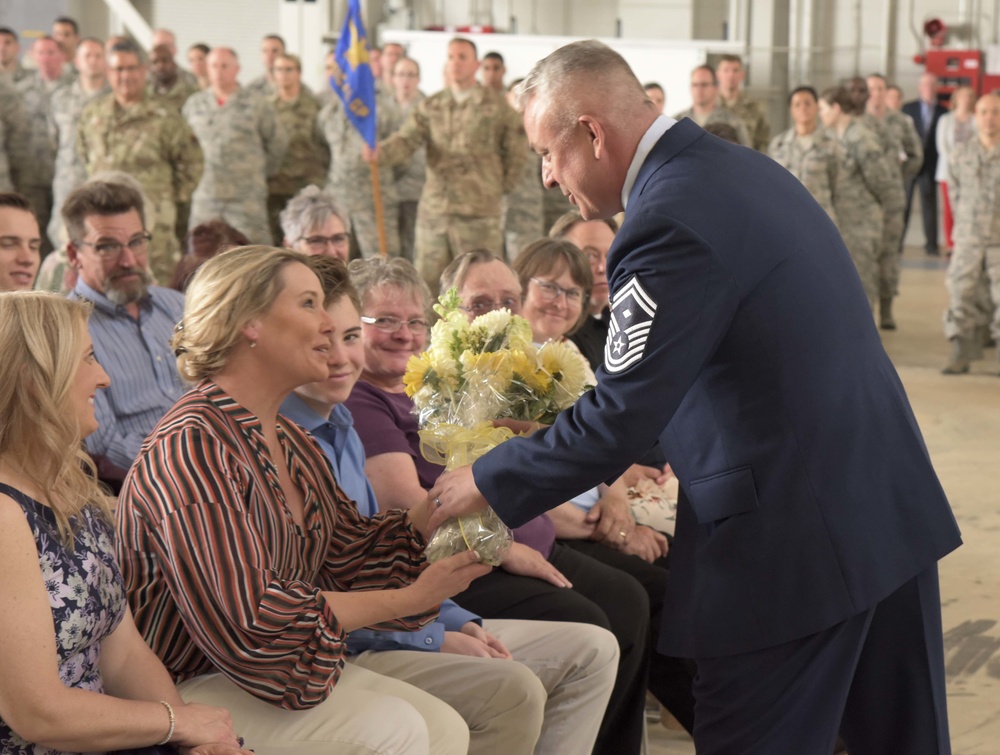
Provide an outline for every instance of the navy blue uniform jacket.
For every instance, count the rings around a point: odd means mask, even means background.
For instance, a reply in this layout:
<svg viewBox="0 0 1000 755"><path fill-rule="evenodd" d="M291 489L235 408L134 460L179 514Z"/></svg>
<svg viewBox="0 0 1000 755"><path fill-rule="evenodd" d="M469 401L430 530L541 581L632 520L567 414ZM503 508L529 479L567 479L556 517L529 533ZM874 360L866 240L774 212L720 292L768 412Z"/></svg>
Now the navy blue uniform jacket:
<svg viewBox="0 0 1000 755"><path fill-rule="evenodd" d="M821 631L870 607L960 544L960 535L896 371L884 351L856 270L833 222L792 175L764 155L714 138L687 119L669 129L646 159L629 196L626 219L609 253L608 275L615 294L634 277L657 306L642 358L618 373L598 370L598 385L545 431L504 443L473 464L476 485L508 525L516 526L602 481L618 476L658 440L682 485L660 649L671 656L710 657L749 652Z"/></svg>

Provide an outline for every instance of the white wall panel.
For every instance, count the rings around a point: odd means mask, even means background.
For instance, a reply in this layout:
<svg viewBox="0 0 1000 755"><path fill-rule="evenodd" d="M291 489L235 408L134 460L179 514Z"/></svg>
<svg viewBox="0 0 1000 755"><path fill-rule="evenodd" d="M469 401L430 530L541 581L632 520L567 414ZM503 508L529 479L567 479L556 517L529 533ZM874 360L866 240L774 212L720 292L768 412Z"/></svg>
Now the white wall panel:
<svg viewBox="0 0 1000 755"><path fill-rule="evenodd" d="M260 57L260 41L265 34L279 32L280 0L152 0L151 26L170 28L176 35L181 63L186 50L191 44L202 42L210 46L227 46L233 48L239 56L241 68L240 81L245 84L264 73Z"/></svg>

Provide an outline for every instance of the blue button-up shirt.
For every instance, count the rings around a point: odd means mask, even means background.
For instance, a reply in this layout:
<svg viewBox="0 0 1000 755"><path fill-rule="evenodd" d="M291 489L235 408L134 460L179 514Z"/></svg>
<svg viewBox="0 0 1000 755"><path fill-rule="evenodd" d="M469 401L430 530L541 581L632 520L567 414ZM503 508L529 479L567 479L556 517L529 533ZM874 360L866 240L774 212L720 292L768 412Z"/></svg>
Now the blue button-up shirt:
<svg viewBox="0 0 1000 755"><path fill-rule="evenodd" d="M189 387L179 375L170 342L176 323L183 319L184 295L170 289L150 286L147 297L139 304L139 319L134 319L124 306L116 305L79 279L69 297L90 301L94 307L89 322L89 330L96 357L110 378L111 386L98 391L95 398L95 413L99 428L84 441L91 454L104 457L121 468L128 469L136 457L143 442L161 418Z"/></svg>
<svg viewBox="0 0 1000 755"><path fill-rule="evenodd" d="M281 405L280 413L306 430L312 435L329 460L336 479L341 488L357 505L359 513L370 518L379 512L374 492L364 472L365 458L364 447L355 429L351 412L343 405L335 405L329 417L325 418L295 394L290 394ZM420 630L411 632L361 629L350 632L347 641L348 649L353 655L369 650L413 650L440 651L445 631L459 631L464 624L470 621L482 624L480 617L460 607L451 600L446 600L441 606L439 619Z"/></svg>

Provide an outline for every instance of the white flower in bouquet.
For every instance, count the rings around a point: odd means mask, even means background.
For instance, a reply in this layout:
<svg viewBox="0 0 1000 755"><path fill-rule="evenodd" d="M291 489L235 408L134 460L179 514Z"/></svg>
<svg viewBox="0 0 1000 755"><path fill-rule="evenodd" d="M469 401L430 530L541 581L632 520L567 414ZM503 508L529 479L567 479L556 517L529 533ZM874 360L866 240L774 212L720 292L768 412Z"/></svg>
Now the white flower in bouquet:
<svg viewBox="0 0 1000 755"><path fill-rule="evenodd" d="M554 385L553 400L558 410L562 410L572 405L586 389L587 374L580 353L562 342L549 341L538 350L538 357L542 367L552 378Z"/></svg>

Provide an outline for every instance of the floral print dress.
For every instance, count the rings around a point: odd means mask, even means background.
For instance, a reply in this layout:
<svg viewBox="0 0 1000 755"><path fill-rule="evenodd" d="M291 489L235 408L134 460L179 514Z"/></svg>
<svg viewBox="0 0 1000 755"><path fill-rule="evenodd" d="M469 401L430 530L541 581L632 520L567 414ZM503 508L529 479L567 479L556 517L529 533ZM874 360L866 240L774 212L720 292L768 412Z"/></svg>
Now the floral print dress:
<svg viewBox="0 0 1000 755"><path fill-rule="evenodd" d="M115 560L111 527L95 509L87 508L71 521L75 530L73 550L66 549L60 538L54 514L51 509L7 485L0 483L0 493L9 496L20 505L34 534L39 556L39 563L51 606L57 649L60 679L68 687L104 692L99 666L102 639L114 631L124 616L125 604L123 578ZM60 751L25 742L0 718L0 752L4 755L60 755Z"/></svg>

